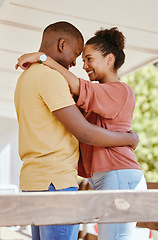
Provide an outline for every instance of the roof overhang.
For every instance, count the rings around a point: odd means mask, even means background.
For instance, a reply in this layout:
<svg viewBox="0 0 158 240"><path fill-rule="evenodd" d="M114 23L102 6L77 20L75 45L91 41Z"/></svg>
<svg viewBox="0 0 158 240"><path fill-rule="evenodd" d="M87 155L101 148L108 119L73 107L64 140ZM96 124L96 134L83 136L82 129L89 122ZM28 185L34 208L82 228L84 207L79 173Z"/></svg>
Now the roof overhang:
<svg viewBox="0 0 158 240"><path fill-rule="evenodd" d="M14 70L14 66L19 55L28 52L37 51L40 45L41 38L43 29L49 24L54 22L63 20L70 22L80 29L86 40L94 34L99 28L109 28L116 26L123 32L126 38L126 47L125 51L126 55L126 60L124 65L119 72L120 76L126 75L148 64L158 62L158 0L147 1L149 0L133 0L133 1L121 0L110 1L104 0L93 1L89 0L71 1L73 0L62 1L50 0L45 1L41 0L25 0L21 1L17 0L0 0L0 27L1 31L0 44L0 100L0 115L2 116L15 118L15 113L13 99L14 91L18 76L21 72L20 70L16 71ZM77 62L77 66L72 70L77 76L88 78L82 69L82 62L80 57Z"/></svg>

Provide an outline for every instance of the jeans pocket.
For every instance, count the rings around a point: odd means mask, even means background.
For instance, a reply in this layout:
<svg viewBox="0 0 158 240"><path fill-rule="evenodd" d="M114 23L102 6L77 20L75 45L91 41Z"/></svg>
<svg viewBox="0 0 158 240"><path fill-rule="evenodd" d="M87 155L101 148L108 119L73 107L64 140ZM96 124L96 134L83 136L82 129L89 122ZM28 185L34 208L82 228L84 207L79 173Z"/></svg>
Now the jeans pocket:
<svg viewBox="0 0 158 240"><path fill-rule="evenodd" d="M140 182L141 181L131 181L133 182L128 182L129 187L131 190L136 188L137 186Z"/></svg>

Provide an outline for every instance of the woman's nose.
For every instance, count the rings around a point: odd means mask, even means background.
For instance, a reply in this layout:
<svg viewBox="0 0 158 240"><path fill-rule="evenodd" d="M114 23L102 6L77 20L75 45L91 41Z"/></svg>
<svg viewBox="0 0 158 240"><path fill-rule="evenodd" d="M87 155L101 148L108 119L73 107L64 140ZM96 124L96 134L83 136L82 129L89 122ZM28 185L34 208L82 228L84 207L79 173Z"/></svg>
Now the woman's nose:
<svg viewBox="0 0 158 240"><path fill-rule="evenodd" d="M88 67L87 63L85 62L84 61L83 68L85 71Z"/></svg>

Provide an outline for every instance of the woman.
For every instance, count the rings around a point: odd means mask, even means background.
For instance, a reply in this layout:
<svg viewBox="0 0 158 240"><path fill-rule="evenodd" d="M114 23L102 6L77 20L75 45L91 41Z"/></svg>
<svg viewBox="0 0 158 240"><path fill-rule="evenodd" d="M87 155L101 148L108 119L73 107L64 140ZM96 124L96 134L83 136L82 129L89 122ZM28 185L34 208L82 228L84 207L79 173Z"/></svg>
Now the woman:
<svg viewBox="0 0 158 240"><path fill-rule="evenodd" d="M101 30L86 42L82 56L84 64L83 67L89 77L90 81L79 79L74 75L49 57L42 63L60 72L67 79L71 92L78 97L76 105L82 109L85 117L88 121L92 123L112 131L121 131L126 132L130 130L132 121L135 104L135 98L132 89L124 83L120 82L116 71L121 67L125 59L125 55L123 51L125 39L122 33L116 28L109 29ZM81 154L78 171L80 176L88 178L93 190L120 189L146 189L146 183L141 168L137 162L132 148L128 147L112 147L107 148L99 147L95 147L81 143L80 144ZM132 232L135 227L135 223L122 223L120 224L98 224L98 240L112 240L116 239L123 240L128 240L132 239ZM18 63L15 67L21 66L24 70L28 68L30 63L38 62L42 53L37 53L24 55L18 59Z"/></svg>

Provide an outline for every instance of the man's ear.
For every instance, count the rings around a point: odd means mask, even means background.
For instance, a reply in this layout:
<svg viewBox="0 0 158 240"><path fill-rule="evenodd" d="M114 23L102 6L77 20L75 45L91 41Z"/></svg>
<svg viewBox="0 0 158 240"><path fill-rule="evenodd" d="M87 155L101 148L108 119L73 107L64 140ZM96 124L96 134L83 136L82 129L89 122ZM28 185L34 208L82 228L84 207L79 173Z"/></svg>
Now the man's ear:
<svg viewBox="0 0 158 240"><path fill-rule="evenodd" d="M65 42L66 44L65 39L61 38L60 40L59 38L58 45L58 50L62 53L65 47Z"/></svg>

